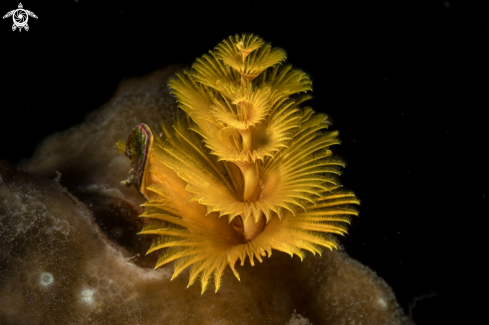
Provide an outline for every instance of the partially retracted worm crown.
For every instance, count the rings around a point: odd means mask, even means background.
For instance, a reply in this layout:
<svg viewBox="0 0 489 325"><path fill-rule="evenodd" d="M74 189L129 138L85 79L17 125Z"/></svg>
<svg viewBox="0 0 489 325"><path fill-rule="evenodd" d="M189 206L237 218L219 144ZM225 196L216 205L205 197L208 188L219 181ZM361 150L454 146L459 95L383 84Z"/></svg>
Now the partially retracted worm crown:
<svg viewBox="0 0 489 325"><path fill-rule="evenodd" d="M133 129L125 146L118 145L132 160L133 167L130 178L122 183L128 185L134 183L146 198L145 211L140 217L148 218L140 234L158 235L147 252L161 251L156 267L175 261L173 278L190 266L189 286L200 278L203 293L212 279L218 291L224 270L228 266L239 280L235 264L238 259L244 264L247 258L253 266L255 257L260 262L275 249L304 259L306 251L320 254L322 247L336 249L337 241L333 234L345 235L351 216L358 214L355 207L359 202L352 192L341 188L338 176L345 164L343 160L333 155L329 147L340 143L337 131L327 131L329 125L326 114L319 114L303 104L310 98L311 80L303 71L282 64L286 58L285 50L272 47L257 36L250 34L230 36L195 62L191 68L175 75L168 84L184 113L177 117L172 128L162 124L163 137L155 136L148 126L142 123Z"/></svg>

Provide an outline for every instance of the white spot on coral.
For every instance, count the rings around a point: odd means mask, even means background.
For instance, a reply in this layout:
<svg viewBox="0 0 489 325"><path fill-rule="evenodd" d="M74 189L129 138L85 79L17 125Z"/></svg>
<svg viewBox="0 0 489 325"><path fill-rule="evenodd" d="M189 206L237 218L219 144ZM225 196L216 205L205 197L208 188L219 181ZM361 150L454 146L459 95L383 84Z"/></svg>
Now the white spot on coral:
<svg viewBox="0 0 489 325"><path fill-rule="evenodd" d="M94 301L94 296L95 290L86 288L81 291L81 300L86 303L88 304L92 304Z"/></svg>
<svg viewBox="0 0 489 325"><path fill-rule="evenodd" d="M377 301L378 305L383 309L385 309L387 306L387 304L383 298L379 298Z"/></svg>
<svg viewBox="0 0 489 325"><path fill-rule="evenodd" d="M52 274L47 272L42 272L40 276L40 284L43 286L48 286L53 283L53 281L54 279Z"/></svg>

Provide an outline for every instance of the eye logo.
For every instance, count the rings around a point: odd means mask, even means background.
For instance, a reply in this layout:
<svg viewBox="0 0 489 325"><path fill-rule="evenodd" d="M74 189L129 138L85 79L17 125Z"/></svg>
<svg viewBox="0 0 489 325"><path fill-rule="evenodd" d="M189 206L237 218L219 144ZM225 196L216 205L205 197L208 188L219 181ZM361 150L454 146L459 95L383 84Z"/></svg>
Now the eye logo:
<svg viewBox="0 0 489 325"><path fill-rule="evenodd" d="M39 17L32 12L28 10L23 9L23 5L19 2L18 8L9 12L3 16L3 19L7 18L11 16L12 16L14 24L12 26L12 31L14 31L18 28L20 33L23 27L27 32L29 29L29 27L27 23L28 21L28 17L30 16L37 19Z"/></svg>

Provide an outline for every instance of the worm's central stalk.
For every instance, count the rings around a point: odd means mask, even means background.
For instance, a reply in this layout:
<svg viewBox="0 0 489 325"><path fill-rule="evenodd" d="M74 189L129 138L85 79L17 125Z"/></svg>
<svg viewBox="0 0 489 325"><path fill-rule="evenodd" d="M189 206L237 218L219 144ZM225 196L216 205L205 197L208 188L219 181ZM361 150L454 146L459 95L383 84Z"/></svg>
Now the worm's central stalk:
<svg viewBox="0 0 489 325"><path fill-rule="evenodd" d="M248 202L252 202L257 200L259 196L259 175L258 166L256 162L255 163L241 164L237 164L241 171L243 175L244 181L244 186L243 201Z"/></svg>
<svg viewBox="0 0 489 325"><path fill-rule="evenodd" d="M259 199L260 191L260 181L257 161L244 164L238 163L237 164L241 171L244 179L244 184L243 201L248 202L252 202ZM265 221L263 217L261 217L256 221L252 216L245 220L240 216L241 221L239 231L243 236L246 241L253 239L263 231L265 225ZM242 129L238 130L242 137L243 152L252 152L253 148L252 135L250 129ZM235 227L237 231L239 230Z"/></svg>
<svg viewBox="0 0 489 325"><path fill-rule="evenodd" d="M243 232L244 240L247 241L254 239L257 236L264 230L265 224L265 220L262 216L257 223L253 218L254 217L250 217L245 221L243 223Z"/></svg>
<svg viewBox="0 0 489 325"><path fill-rule="evenodd" d="M249 152L251 153L253 149L253 141L252 134L250 130L251 129L245 128L247 129L240 129L236 130L240 133L242 139L242 143L243 151L245 152Z"/></svg>

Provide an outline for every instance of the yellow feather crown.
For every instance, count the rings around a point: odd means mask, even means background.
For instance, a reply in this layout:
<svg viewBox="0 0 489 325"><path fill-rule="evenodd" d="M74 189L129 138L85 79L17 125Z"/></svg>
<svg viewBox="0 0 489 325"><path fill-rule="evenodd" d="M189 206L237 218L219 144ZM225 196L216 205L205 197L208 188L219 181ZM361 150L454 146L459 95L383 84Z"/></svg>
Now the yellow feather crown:
<svg viewBox="0 0 489 325"><path fill-rule="evenodd" d="M177 118L172 130L162 126L166 142L155 136L145 124L138 125L129 136L126 146L126 153L133 161L132 176L122 184L136 183L141 193L149 200L144 204L146 211L140 216L150 220L139 233L159 235L147 253L162 250L156 267L175 261L174 278L186 268L191 266L189 286L200 276L203 293L213 277L216 293L219 288L224 270L228 265L239 280L235 265L238 258L243 266L247 257L253 266L255 257L259 262L274 249L304 258L305 252L320 253L321 247L336 248L336 239L332 234L345 235L350 216L358 214L353 206L360 203L352 192L341 189L338 177L345 162L333 156L329 146L340 143L337 132L327 132L327 115L314 113L311 108L300 105L310 97L306 92L311 90L311 81L305 73L290 66L279 65L287 58L284 51L270 46L257 36L245 34L227 38L213 50L195 62L192 68L176 75L169 84L186 116Z"/></svg>

